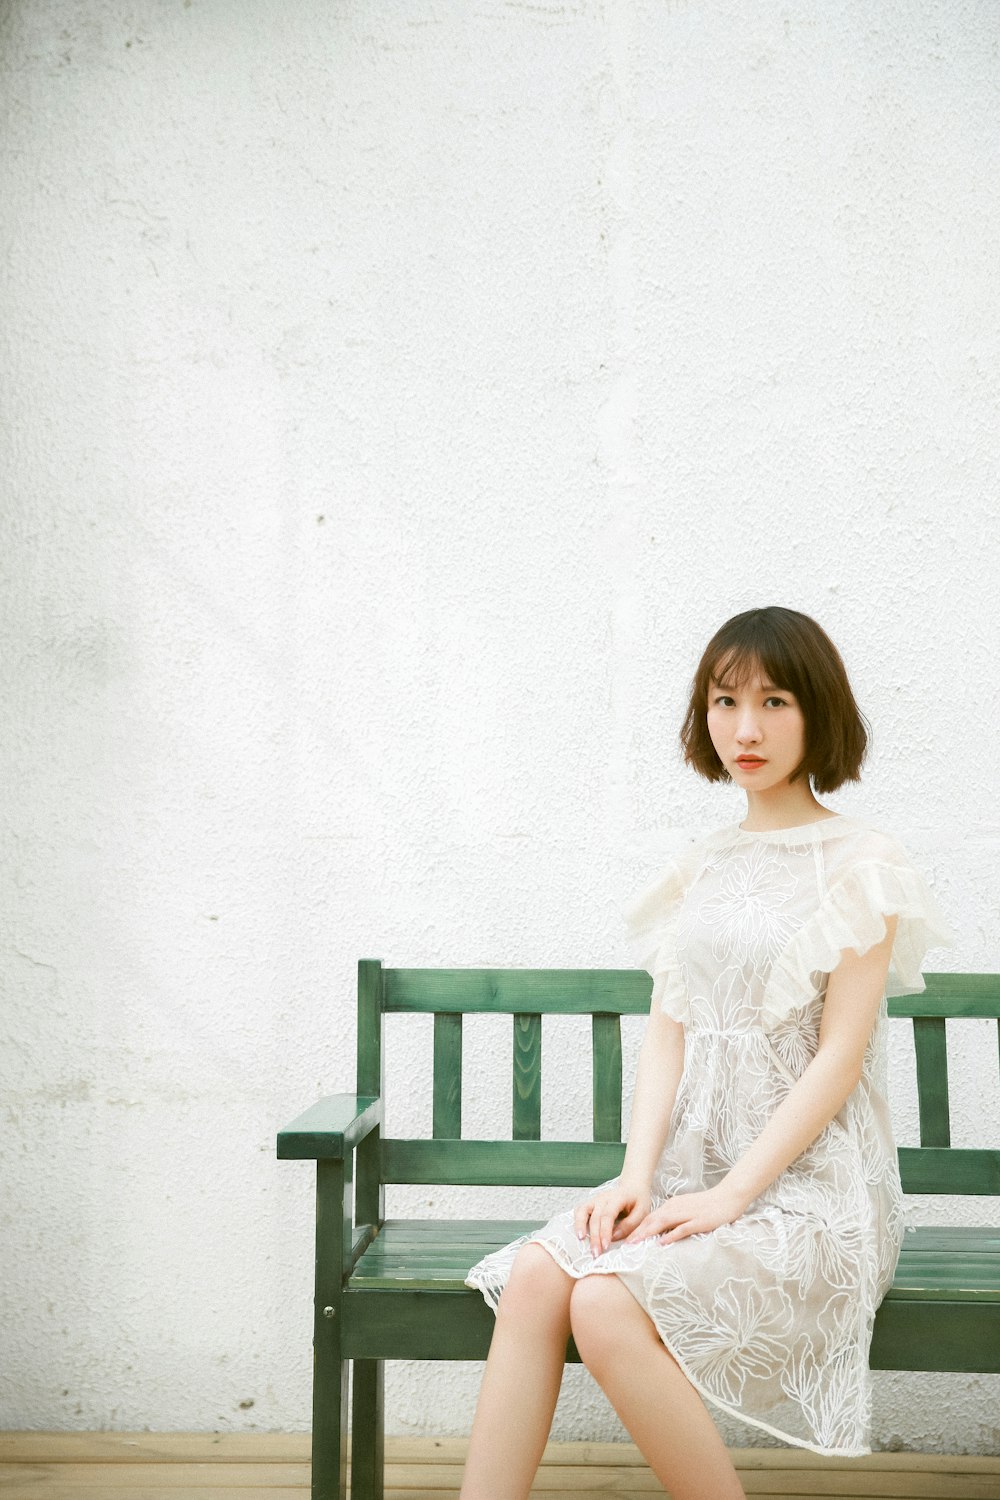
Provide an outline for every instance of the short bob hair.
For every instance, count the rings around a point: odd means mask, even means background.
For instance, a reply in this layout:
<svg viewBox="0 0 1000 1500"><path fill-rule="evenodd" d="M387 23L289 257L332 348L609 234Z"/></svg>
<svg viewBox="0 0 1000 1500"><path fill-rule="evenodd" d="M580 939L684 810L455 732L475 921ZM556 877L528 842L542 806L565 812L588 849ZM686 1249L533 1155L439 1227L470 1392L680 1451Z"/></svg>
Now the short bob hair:
<svg viewBox="0 0 1000 1500"><path fill-rule="evenodd" d="M731 780L712 744L706 720L711 683L738 686L758 672L775 688L783 688L795 695L805 720L805 754L791 779L806 775L820 794L834 791L846 781L858 781L868 745L868 725L855 700L841 656L823 629L807 615L777 605L747 610L727 621L710 640L694 675L689 705L680 736L686 762L710 782Z"/></svg>

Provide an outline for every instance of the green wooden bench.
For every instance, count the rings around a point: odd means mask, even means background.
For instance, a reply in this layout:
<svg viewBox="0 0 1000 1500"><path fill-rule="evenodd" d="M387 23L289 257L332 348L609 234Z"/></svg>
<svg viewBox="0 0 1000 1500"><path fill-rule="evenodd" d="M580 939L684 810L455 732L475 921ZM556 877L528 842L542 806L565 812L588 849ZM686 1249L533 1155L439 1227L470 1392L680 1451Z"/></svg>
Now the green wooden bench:
<svg viewBox="0 0 1000 1500"><path fill-rule="evenodd" d="M586 1188L615 1175L621 1167L622 1065L620 1017L649 1011L651 980L643 971L385 969L378 960L359 963L357 1094L323 1098L278 1135L278 1156L317 1162L312 1496L317 1500L346 1496L348 1372L353 1363L351 1493L355 1500L382 1500L384 1359L483 1359L487 1353L495 1319L479 1293L464 1286L466 1271L485 1254L537 1225L538 1220L385 1220L384 1184L547 1185ZM892 1288L876 1316L871 1368L1000 1373L1000 1228L923 1227L908 1232ZM913 1018L921 1145L899 1148L902 1181L907 1193L1000 1195L1000 1149L957 1149L950 1146L945 1018L1000 1018L1000 975L932 974L923 995L890 1000L890 1016ZM592 1017L593 1142L540 1140L542 1016L572 1014ZM462 1032L465 1013L510 1013L513 1031L512 1140L462 1140ZM433 1014L433 1125L430 1139L387 1139L382 1133L384 1016L418 1012Z"/></svg>

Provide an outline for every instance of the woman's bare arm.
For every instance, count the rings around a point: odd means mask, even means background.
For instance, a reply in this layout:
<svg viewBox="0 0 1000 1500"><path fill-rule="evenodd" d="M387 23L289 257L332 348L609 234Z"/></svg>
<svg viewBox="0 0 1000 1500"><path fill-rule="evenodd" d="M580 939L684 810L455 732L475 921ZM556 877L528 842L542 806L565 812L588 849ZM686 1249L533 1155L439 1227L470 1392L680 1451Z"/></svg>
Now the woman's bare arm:
<svg viewBox="0 0 1000 1500"><path fill-rule="evenodd" d="M684 1062L684 1027L657 1009L650 1013L638 1060L628 1141L622 1173L616 1185L593 1196L575 1210L575 1226L579 1239L589 1238L594 1255L602 1254L614 1240L625 1239L648 1213L653 1174L664 1146Z"/></svg>
<svg viewBox="0 0 1000 1500"><path fill-rule="evenodd" d="M684 1027L659 1010L650 1013L638 1061L627 1148L621 1177L648 1190L664 1146L684 1063Z"/></svg>

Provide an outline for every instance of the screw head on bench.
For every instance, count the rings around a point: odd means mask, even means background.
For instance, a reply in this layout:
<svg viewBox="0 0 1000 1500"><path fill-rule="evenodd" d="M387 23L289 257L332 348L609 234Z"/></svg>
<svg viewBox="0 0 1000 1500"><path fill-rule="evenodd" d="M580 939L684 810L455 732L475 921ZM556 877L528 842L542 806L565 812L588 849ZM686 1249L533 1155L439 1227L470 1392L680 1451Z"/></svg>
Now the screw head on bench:
<svg viewBox="0 0 1000 1500"><path fill-rule="evenodd" d="M326 1318L331 1319L335 1317L335 1309L331 1306L326 1306L323 1310L323 1314Z"/></svg>

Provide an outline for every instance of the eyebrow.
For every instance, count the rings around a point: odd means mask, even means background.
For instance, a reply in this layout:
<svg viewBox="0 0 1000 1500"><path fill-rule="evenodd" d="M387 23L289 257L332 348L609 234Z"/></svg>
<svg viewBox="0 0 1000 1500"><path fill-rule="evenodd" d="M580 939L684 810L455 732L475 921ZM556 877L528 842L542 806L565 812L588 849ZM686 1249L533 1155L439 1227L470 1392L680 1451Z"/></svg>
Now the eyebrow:
<svg viewBox="0 0 1000 1500"><path fill-rule="evenodd" d="M788 692L791 690L780 688L776 684L768 683L761 683L759 691L763 693L784 692ZM734 690L735 685L719 681L713 677L710 680L716 687L723 691L730 692Z"/></svg>

